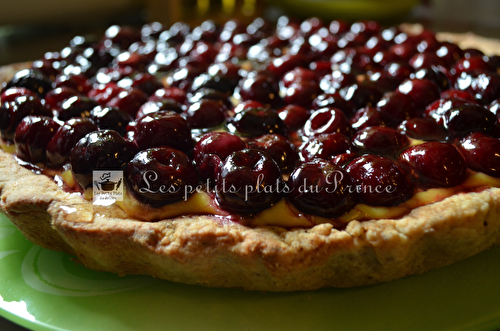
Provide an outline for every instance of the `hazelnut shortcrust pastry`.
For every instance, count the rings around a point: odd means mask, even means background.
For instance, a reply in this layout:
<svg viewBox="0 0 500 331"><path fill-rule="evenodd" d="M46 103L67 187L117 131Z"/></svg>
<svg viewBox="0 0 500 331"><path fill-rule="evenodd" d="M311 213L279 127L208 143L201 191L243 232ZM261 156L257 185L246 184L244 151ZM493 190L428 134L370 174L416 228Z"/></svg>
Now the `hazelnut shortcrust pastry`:
<svg viewBox="0 0 500 331"><path fill-rule="evenodd" d="M275 24L259 18L247 25L233 19L221 25L208 20L194 27L180 22L168 27L158 23L145 24L142 29L112 25L100 39L76 36L64 50L46 53L42 59L0 68L2 87L0 114L0 209L30 241L45 248L67 252L89 269L125 274L143 274L182 283L271 291L311 290L326 287L348 287L380 283L442 267L500 244L500 56L500 42L471 35L437 34L412 24L386 28L373 21L349 23L338 20L327 23L315 17L302 21L282 16Z"/></svg>

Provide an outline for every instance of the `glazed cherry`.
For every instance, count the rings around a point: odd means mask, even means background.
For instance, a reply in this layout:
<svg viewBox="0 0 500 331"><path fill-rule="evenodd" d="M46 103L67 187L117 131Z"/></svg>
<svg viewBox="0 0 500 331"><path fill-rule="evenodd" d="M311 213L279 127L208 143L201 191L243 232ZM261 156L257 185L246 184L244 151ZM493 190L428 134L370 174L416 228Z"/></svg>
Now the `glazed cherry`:
<svg viewBox="0 0 500 331"><path fill-rule="evenodd" d="M426 107L425 111L425 115L430 118L434 119L437 123L442 125L444 122L444 116L447 111L452 108L467 104L478 104L475 102L471 102L467 100L458 98L451 98L447 99L439 99L435 101Z"/></svg>
<svg viewBox="0 0 500 331"><path fill-rule="evenodd" d="M283 194L283 184L279 167L271 157L265 153L254 149L245 149L235 152L228 156L223 163L217 175L217 181L216 200L221 207L226 210L233 213L245 215L253 215L261 211L270 207L281 199Z"/></svg>
<svg viewBox="0 0 500 331"><path fill-rule="evenodd" d="M321 134L326 133L331 133L336 132L341 133L345 135L350 135L351 131L351 127L348 120L346 116L341 110L331 107L320 109L314 112L304 125L304 134L307 136L312 136Z"/></svg>
<svg viewBox="0 0 500 331"><path fill-rule="evenodd" d="M350 124L354 130L357 130L372 126L387 126L394 123L394 120L388 115L384 112L379 112L376 107L368 107L368 106L358 110L350 120Z"/></svg>
<svg viewBox="0 0 500 331"><path fill-rule="evenodd" d="M173 87L169 87L167 88L163 88L156 90L154 94L150 96L149 101L157 101L165 99L173 99L180 104L184 104L186 101L187 97L187 93L183 90L179 88Z"/></svg>
<svg viewBox="0 0 500 331"><path fill-rule="evenodd" d="M51 109L58 110L62 105L62 103L71 97L81 94L76 90L70 87L58 87L48 92L45 96L45 105Z"/></svg>
<svg viewBox="0 0 500 331"><path fill-rule="evenodd" d="M98 105L95 101L85 96L75 95L64 101L61 105L59 109L57 109L57 118L62 121L66 121L71 118L88 116L91 110Z"/></svg>
<svg viewBox="0 0 500 331"><path fill-rule="evenodd" d="M237 85L230 80L224 77L217 76L213 76L207 73L203 73L195 78L191 86L191 91L196 91L203 88L207 88L214 89L221 92L231 94L236 86Z"/></svg>
<svg viewBox="0 0 500 331"><path fill-rule="evenodd" d="M331 107L339 109L344 112L347 117L352 117L355 111L354 107L351 103L346 101L341 97L339 93L325 93L317 96L313 101L311 107L313 110L317 110L321 108Z"/></svg>
<svg viewBox="0 0 500 331"><path fill-rule="evenodd" d="M445 65L445 63L436 53L432 52L428 51L430 52L418 53L416 54L411 57L409 61L409 64L416 70L424 68L436 67Z"/></svg>
<svg viewBox="0 0 500 331"><path fill-rule="evenodd" d="M358 130L352 139L352 143L355 149L361 154L369 153L370 154L382 155L388 157L394 156L409 145L409 141L407 137L395 129L386 127L379 127L375 126Z"/></svg>
<svg viewBox="0 0 500 331"><path fill-rule="evenodd" d="M417 116L418 112L414 105L410 96L406 94L401 93L397 91L385 93L382 98L376 105L377 111L384 114L385 118L389 119L392 125L397 125L406 119Z"/></svg>
<svg viewBox="0 0 500 331"><path fill-rule="evenodd" d="M92 172L95 170L122 170L128 163L136 153L136 148L131 144L124 140L116 131L110 130L100 130L91 132L87 134L77 142L71 151L69 159L73 176L77 182L84 190L88 188L92 187Z"/></svg>
<svg viewBox="0 0 500 331"><path fill-rule="evenodd" d="M445 112L443 124L448 131L451 137L462 137L472 132L478 131L479 132L489 132L497 122L496 116L484 107L473 104L466 104L449 109Z"/></svg>
<svg viewBox="0 0 500 331"><path fill-rule="evenodd" d="M460 140L457 144L457 146L465 157L469 168L473 170L481 172L494 177L500 177L500 158L499 154L500 146L500 139L494 138L479 132L474 132Z"/></svg>
<svg viewBox="0 0 500 331"><path fill-rule="evenodd" d="M261 108L265 107L264 104L254 100L249 100L241 102L235 106L232 110L233 113L236 114L244 110L254 108Z"/></svg>
<svg viewBox="0 0 500 331"><path fill-rule="evenodd" d="M495 73L483 73L474 72L470 73L464 73L459 77L457 79L455 83L455 87L459 89L468 91L470 93L481 103L485 105L490 103L496 99L497 99L500 94L500 75Z"/></svg>
<svg viewBox="0 0 500 331"><path fill-rule="evenodd" d="M62 74L57 76L55 80L53 85L55 88L62 87L69 87L78 91L79 93L86 94L92 89L91 85L88 79L83 74L79 74L75 75L76 74L66 75Z"/></svg>
<svg viewBox="0 0 500 331"><path fill-rule="evenodd" d="M146 115L139 119L134 127L134 138L137 145L141 150L152 147L167 146L180 150L188 154L192 147L190 128L186 120L180 115L172 111L161 111Z"/></svg>
<svg viewBox="0 0 500 331"><path fill-rule="evenodd" d="M214 180L216 176L216 173L219 169L223 161L232 153L246 148L246 144L236 135L226 132L214 132L205 133L196 144L193 151L193 161L198 170L200 177L203 181L210 180Z"/></svg>
<svg viewBox="0 0 500 331"><path fill-rule="evenodd" d="M483 56L472 56L468 58L464 57L457 61L450 70L450 73L454 76L459 76L463 73L471 72L475 71L484 72L489 72L493 71L493 69Z"/></svg>
<svg viewBox="0 0 500 331"><path fill-rule="evenodd" d="M11 102L2 102L0 109L0 131L2 140L12 142L14 139L14 134L17 127L24 117L31 115L35 115L52 117L52 112L42 104L38 97L31 95L25 96L18 96Z"/></svg>
<svg viewBox="0 0 500 331"><path fill-rule="evenodd" d="M133 119L129 114L122 111L116 108L99 106L97 106L90 111L90 117L100 130L107 129L113 130L119 133L120 135L125 136L127 129L127 127Z"/></svg>
<svg viewBox="0 0 500 331"><path fill-rule="evenodd" d="M366 106L373 106L379 101L383 94L383 93L374 83L368 82L363 82L365 83L355 84L350 86L342 89L339 92L342 97L347 101L351 102L356 110Z"/></svg>
<svg viewBox="0 0 500 331"><path fill-rule="evenodd" d="M319 79L316 73L312 70L300 67L297 67L290 71L285 74L280 81L280 85L286 88L290 87L295 83L303 82L308 81L319 83Z"/></svg>
<svg viewBox="0 0 500 331"><path fill-rule="evenodd" d="M469 101L472 103L477 103L477 101L469 92L461 90L455 89L447 89L449 90L442 91L440 95L441 99L449 100L450 99L461 99Z"/></svg>
<svg viewBox="0 0 500 331"><path fill-rule="evenodd" d="M239 84L239 88L238 92L240 97L243 101L249 100L253 100L258 101L264 104L276 104L279 100L279 93L278 84L274 77L268 75L255 73L250 73L247 77L242 79Z"/></svg>
<svg viewBox="0 0 500 331"><path fill-rule="evenodd" d="M427 117L425 118L412 118L404 121L400 124L399 128L402 133L411 138L419 140L430 141L436 140L437 141L444 141L447 137L447 133L443 126L437 123L432 119Z"/></svg>
<svg viewBox="0 0 500 331"><path fill-rule="evenodd" d="M450 144L433 141L410 147L400 154L398 161L412 178L417 187L426 189L433 187L451 187L461 184L467 177L467 165L464 158L457 148Z"/></svg>
<svg viewBox="0 0 500 331"><path fill-rule="evenodd" d="M3 90L1 94L0 100L1 104L15 101L16 98L20 96L24 96L26 97L30 96L38 99L38 95L34 92L26 88L22 87L11 87Z"/></svg>
<svg viewBox="0 0 500 331"><path fill-rule="evenodd" d="M32 163L45 162L46 156L46 146L60 126L52 118L44 116L26 116L20 123L15 131L14 140L16 148L16 155L23 160Z"/></svg>
<svg viewBox="0 0 500 331"><path fill-rule="evenodd" d="M303 126L310 117L310 111L303 107L296 105L287 105L282 108L278 110L278 116L282 119L286 126L289 131L295 131L303 127Z"/></svg>
<svg viewBox="0 0 500 331"><path fill-rule="evenodd" d="M226 118L226 108L219 101L207 99L203 99L198 102L191 104L185 113L187 121L191 128L196 129L201 129L214 128L223 124Z"/></svg>
<svg viewBox="0 0 500 331"><path fill-rule="evenodd" d="M155 76L148 73L140 73L133 77L132 88L137 88L141 90L147 94L149 97L159 89L163 87L161 83Z"/></svg>
<svg viewBox="0 0 500 331"><path fill-rule="evenodd" d="M233 109L233 104L230 99L228 94L213 89L203 88L193 93L188 94L187 104L193 104L199 102L204 99L214 100L218 102L227 109Z"/></svg>
<svg viewBox="0 0 500 331"><path fill-rule="evenodd" d="M295 146L284 137L277 134L269 134L251 139L247 142L248 148L260 150L265 152L272 157L272 158L278 165L282 173L290 173L298 162L298 154Z"/></svg>
<svg viewBox="0 0 500 331"><path fill-rule="evenodd" d="M299 151L301 160L306 161L310 161L317 158L328 160L337 155L347 153L351 153L352 149L352 145L350 139L346 136L340 133L328 133L312 137L300 146Z"/></svg>
<svg viewBox="0 0 500 331"><path fill-rule="evenodd" d="M299 53L297 54L288 53L279 57L274 58L269 65L268 69L274 76L278 77L282 77L284 74L297 67L307 67L308 61L307 56Z"/></svg>
<svg viewBox="0 0 500 331"><path fill-rule="evenodd" d="M148 96L142 90L135 88L130 89L132 90L127 90L119 92L117 96L110 100L106 105L108 106L117 108L129 114L130 116L135 117L138 111L143 104L148 100Z"/></svg>
<svg viewBox="0 0 500 331"><path fill-rule="evenodd" d="M440 98L440 92L438 87L431 81L427 79L418 79L409 79L405 81L398 87L398 92L409 95L417 109L422 110L428 105Z"/></svg>
<svg viewBox="0 0 500 331"><path fill-rule="evenodd" d="M285 94L283 97L283 101L287 104L295 104L304 107L309 108L314 99L323 92L322 91L317 83L313 81L301 81L293 84L285 90Z"/></svg>
<svg viewBox="0 0 500 331"><path fill-rule="evenodd" d="M413 196L414 187L408 175L396 162L382 156L368 155L363 155L351 161L346 167L346 171L354 180L359 197L360 202L374 206L394 206L407 200Z"/></svg>
<svg viewBox="0 0 500 331"><path fill-rule="evenodd" d="M249 108L237 113L233 118L228 119L227 123L227 127L229 131L243 136L254 137L262 135L275 133L277 134L286 135L286 125L275 110L268 107L264 107L262 108Z"/></svg>
<svg viewBox="0 0 500 331"><path fill-rule="evenodd" d="M198 183L198 179L196 170L186 155L181 151L168 147L157 147L144 150L135 155L128 164L126 170L126 176L127 186L134 197L142 203L154 207L159 207L176 202L188 199L190 195L194 192Z"/></svg>
<svg viewBox="0 0 500 331"><path fill-rule="evenodd" d="M141 32L133 27L127 26L123 26L113 25L108 28L105 32L104 38L102 42L106 47L116 46L122 49L127 49L132 43L137 42L141 40Z"/></svg>
<svg viewBox="0 0 500 331"><path fill-rule="evenodd" d="M136 115L137 120L145 115L161 111L173 111L180 114L184 111L183 106L173 99L169 98L162 99L154 98L155 101L150 100L144 103L139 109Z"/></svg>
<svg viewBox="0 0 500 331"><path fill-rule="evenodd" d="M65 122L55 133L51 140L47 143L46 152L47 165L52 168L57 168L61 166L66 162L70 155L71 150L79 140L87 134L98 129L96 125L88 118L74 118Z"/></svg>
<svg viewBox="0 0 500 331"><path fill-rule="evenodd" d="M9 81L3 89L4 91L11 87L23 87L36 93L41 97L45 96L46 93L52 89L52 82L43 74L39 71L34 69L25 69L16 73L13 78Z"/></svg>
<svg viewBox="0 0 500 331"><path fill-rule="evenodd" d="M118 86L116 82L110 82L106 84L97 84L88 92L87 96L94 100L101 105L106 105L109 101L115 97L121 92L125 90L123 87Z"/></svg>
<svg viewBox="0 0 500 331"><path fill-rule="evenodd" d="M444 91L450 88L450 82L444 72L440 68L436 67L425 67L427 68L422 68L411 74L410 77L412 79L416 78L417 79L427 79L431 81L437 85L440 91Z"/></svg>
<svg viewBox="0 0 500 331"><path fill-rule="evenodd" d="M352 85L356 83L356 75L352 73L346 73L339 70L334 70L332 73L330 67L329 73L322 77L319 83L322 90L326 93L334 93L341 88L346 87Z"/></svg>
<svg viewBox="0 0 500 331"><path fill-rule="evenodd" d="M461 48L455 44L448 42L442 42L436 50L435 52L437 56L439 56L444 62L446 67L450 67L452 65L461 58L463 57L463 52Z"/></svg>
<svg viewBox="0 0 500 331"><path fill-rule="evenodd" d="M286 195L286 199L290 202L300 211L309 214L330 218L334 218L342 215L351 209L357 202L357 195L350 191L354 185L353 181L347 173L341 168L328 161L322 160L316 160L303 163L296 168L289 177L287 185L290 192Z"/></svg>

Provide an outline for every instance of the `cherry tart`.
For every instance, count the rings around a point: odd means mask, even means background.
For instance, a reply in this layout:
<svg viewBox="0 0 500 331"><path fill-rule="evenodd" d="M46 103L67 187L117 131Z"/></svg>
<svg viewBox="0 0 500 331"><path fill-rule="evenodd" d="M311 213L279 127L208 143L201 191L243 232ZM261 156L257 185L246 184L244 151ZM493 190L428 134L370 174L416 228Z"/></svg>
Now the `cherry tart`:
<svg viewBox="0 0 500 331"><path fill-rule="evenodd" d="M375 22L316 21L315 28L284 16L275 25L260 18L247 25L235 20L219 26L210 20L195 28L179 22L169 27L156 23L154 35L147 24L142 29L112 26L101 39L75 38L68 47L31 63L3 68L0 108L0 208L30 241L47 248L69 252L88 268L124 274L145 274L182 283L272 291L310 290L330 286L345 287L379 283L441 267L500 244L500 86L499 43L478 41L475 49L451 43L451 35L433 33L416 26L383 27Z"/></svg>

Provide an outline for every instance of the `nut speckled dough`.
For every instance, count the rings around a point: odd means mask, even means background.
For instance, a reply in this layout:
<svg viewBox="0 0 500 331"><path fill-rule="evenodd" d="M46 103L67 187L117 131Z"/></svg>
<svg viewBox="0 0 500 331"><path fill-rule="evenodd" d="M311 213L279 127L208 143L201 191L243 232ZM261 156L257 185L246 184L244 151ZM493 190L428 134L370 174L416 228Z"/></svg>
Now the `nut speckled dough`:
<svg viewBox="0 0 500 331"><path fill-rule="evenodd" d="M11 156L0 150L0 208L29 240L46 248L68 252L89 268L123 274L147 274L174 281L216 287L236 287L251 290L282 291L309 290L330 286L345 287L372 284L396 279L443 266L473 255L500 243L500 189L488 189L480 193L458 194L440 202L415 209L402 219L393 220L351 221L345 230L336 230L329 224L322 224L309 229L286 229L272 226L251 228L210 216L183 217L155 222L145 222L129 219L119 207L104 207L94 206L77 195L63 192L49 177L37 175L19 166ZM489 52L500 53L499 42L485 43L475 37L471 39L477 43L465 47L477 47ZM7 77L23 67L0 69L0 76ZM438 34L439 39L471 38L446 34Z"/></svg>
<svg viewBox="0 0 500 331"><path fill-rule="evenodd" d="M152 222L144 222L128 219L119 208L94 206L78 196L63 192L48 177L37 175L19 166L10 155L0 151L0 207L29 240L46 248L65 251L76 256L88 268L122 274L148 274L173 281L217 287L237 287L252 290L281 291L308 290L329 286L345 287L372 284L396 279L446 265L475 254L500 243L500 189L490 189L480 193L458 194L438 203L415 209L410 215L398 220L377 220L362 222L352 221L343 232L326 223L309 229L286 229L278 227L264 227L250 228L209 216L197 216Z"/></svg>

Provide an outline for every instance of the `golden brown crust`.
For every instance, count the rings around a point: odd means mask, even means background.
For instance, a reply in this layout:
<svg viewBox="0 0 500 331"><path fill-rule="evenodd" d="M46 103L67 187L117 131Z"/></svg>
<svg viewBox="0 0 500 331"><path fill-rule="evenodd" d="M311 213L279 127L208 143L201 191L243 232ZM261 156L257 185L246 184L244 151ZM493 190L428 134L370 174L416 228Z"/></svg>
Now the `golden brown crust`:
<svg viewBox="0 0 500 331"><path fill-rule="evenodd" d="M373 284L396 279L447 265L478 253L500 243L500 189L493 188L477 193L457 194L440 202L414 209L408 216L395 220L351 221L345 230L337 230L330 224L317 225L309 229L291 229L269 226L251 228L216 217L208 216L181 217L157 222L145 222L131 219L118 207L100 207L62 190L48 177L36 174L18 165L10 155L0 150L0 208L30 241L47 248L74 254L81 263L92 269L124 274L146 274L178 282L216 287L236 287L251 290L279 291L308 290L331 286L343 287ZM488 47L487 52L500 53L500 43L483 43L468 45L463 47ZM459 43L469 39L449 34L438 34L439 39L462 38ZM23 67L11 68L0 72L13 72Z"/></svg>

